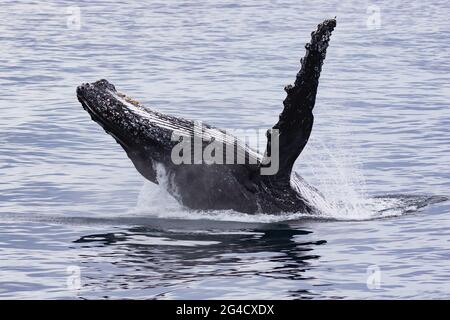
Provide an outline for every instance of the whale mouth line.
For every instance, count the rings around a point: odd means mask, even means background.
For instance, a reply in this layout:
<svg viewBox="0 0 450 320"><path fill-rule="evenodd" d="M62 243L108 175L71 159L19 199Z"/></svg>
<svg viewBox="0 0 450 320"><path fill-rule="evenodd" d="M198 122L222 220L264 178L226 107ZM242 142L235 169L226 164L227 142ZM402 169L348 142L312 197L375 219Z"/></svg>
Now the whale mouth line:
<svg viewBox="0 0 450 320"><path fill-rule="evenodd" d="M94 111L94 109L90 107L88 101L83 97L82 96L78 96L78 98L80 102L85 109L87 111L91 114L97 116L99 115Z"/></svg>
<svg viewBox="0 0 450 320"><path fill-rule="evenodd" d="M78 99L79 101L82 105L85 110L92 116L94 121L98 122L102 122L102 118L89 104L88 100L86 99L82 96L77 94ZM95 116L95 120L94 118Z"/></svg>

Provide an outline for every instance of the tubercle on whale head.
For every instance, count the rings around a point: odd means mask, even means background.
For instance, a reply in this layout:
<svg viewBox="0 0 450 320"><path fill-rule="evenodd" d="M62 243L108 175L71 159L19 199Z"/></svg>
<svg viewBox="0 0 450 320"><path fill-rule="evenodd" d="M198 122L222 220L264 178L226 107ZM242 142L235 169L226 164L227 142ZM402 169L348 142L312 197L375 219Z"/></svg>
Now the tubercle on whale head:
<svg viewBox="0 0 450 320"><path fill-rule="evenodd" d="M91 88L95 88L101 90L109 90L115 92L116 92L115 86L107 81L106 79L102 79L92 83L85 83L77 87L77 95L83 94L84 91Z"/></svg>
<svg viewBox="0 0 450 320"><path fill-rule="evenodd" d="M114 109L115 107L114 103L111 103L111 99L113 98L113 94L117 92L114 86L106 80L104 79L91 83L84 83L77 87L76 91L78 99L83 106L85 110L89 112L92 115L102 118L107 116L107 109ZM101 120L99 119L93 119L96 120Z"/></svg>

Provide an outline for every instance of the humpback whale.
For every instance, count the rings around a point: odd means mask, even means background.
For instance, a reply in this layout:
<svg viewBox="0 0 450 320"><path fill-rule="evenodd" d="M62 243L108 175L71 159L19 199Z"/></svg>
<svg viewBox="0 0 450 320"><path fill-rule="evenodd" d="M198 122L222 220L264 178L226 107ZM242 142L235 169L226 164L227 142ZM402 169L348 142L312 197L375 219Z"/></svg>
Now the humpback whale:
<svg viewBox="0 0 450 320"><path fill-rule="evenodd" d="M267 213L298 212L311 213L315 211L314 206L309 203L305 192L317 192L314 188L307 185L301 177L291 171L294 163L307 143L312 129L314 117L312 113L315 103L320 74L325 57L331 34L336 25L335 19L329 19L318 25L317 30L311 33L311 41L305 45L306 54L300 61L301 67L293 84L285 87L287 95L283 103L284 107L276 124L266 132L267 139L266 152L261 154L225 131L209 125L160 113L141 104L116 90L115 86L104 79L91 83L82 84L77 89L77 97L83 107L97 123L121 145L133 163L138 172L153 183L160 184L185 207L201 210L216 209L233 210L246 213ZM195 138L201 137L200 146L204 151L212 141L220 144L232 151L234 157L246 160L239 163L197 161L192 163L174 161L174 151L181 143L173 136ZM178 154L188 158L195 157L194 150L188 151L184 149ZM165 177L163 184L161 175Z"/></svg>

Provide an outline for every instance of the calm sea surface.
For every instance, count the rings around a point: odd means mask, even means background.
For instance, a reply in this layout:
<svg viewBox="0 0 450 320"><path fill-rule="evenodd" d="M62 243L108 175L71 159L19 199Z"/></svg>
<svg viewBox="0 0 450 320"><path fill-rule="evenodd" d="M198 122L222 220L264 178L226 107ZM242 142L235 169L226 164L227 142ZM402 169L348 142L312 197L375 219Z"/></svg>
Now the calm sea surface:
<svg viewBox="0 0 450 320"><path fill-rule="evenodd" d="M1 1L0 13L0 298L92 299L107 298L181 299L204 298L299 299L450 298L450 201L439 201L450 194L450 29L448 1L275 1L177 1L65 1ZM311 32L323 19L336 16L337 22L322 73L315 111L315 123L310 141L296 163L296 171L325 194L324 215L306 219L300 214L277 217L261 214L250 216L232 212L195 212L184 209L153 184L144 182L119 145L89 118L76 99L75 88L81 83L106 78L121 91L160 111L232 129L267 129L276 122L285 96L283 86L293 82Z"/></svg>

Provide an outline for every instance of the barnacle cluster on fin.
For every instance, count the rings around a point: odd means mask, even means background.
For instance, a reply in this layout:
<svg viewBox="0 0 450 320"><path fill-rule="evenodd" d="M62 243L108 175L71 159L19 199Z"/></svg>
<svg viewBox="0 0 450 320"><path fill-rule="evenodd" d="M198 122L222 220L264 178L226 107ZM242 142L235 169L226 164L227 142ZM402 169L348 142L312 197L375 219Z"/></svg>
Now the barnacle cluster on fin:
<svg viewBox="0 0 450 320"><path fill-rule="evenodd" d="M117 91L117 95L119 96L129 103L133 104L135 106L140 106L140 102L130 97L129 97L125 94L121 92Z"/></svg>

